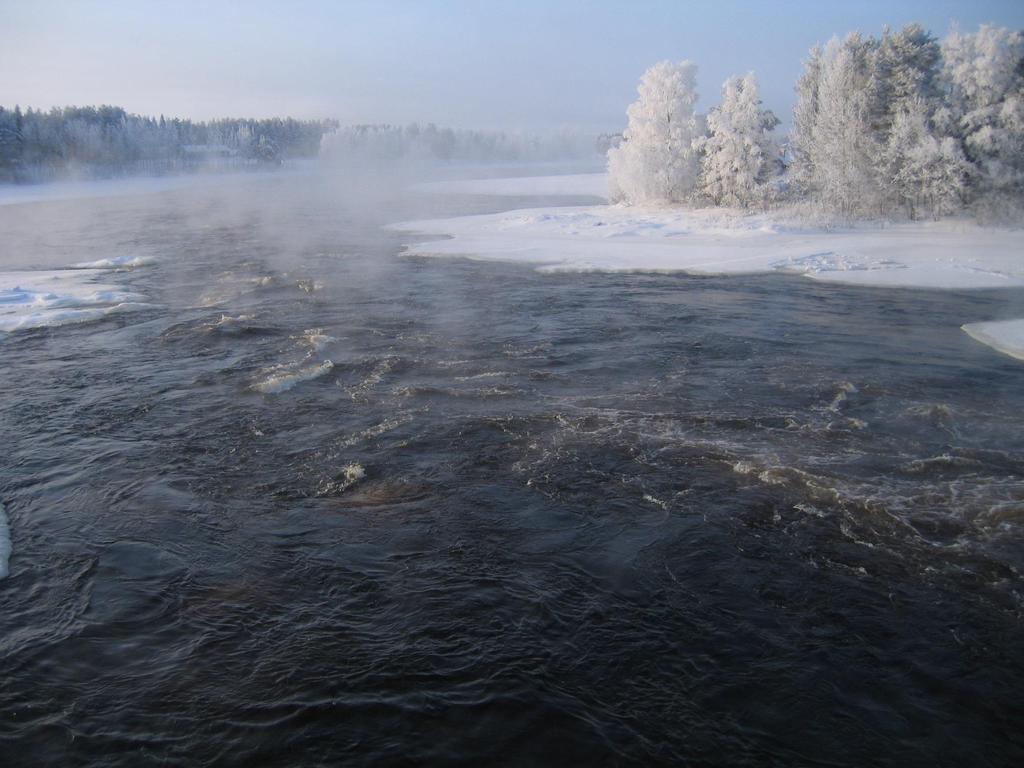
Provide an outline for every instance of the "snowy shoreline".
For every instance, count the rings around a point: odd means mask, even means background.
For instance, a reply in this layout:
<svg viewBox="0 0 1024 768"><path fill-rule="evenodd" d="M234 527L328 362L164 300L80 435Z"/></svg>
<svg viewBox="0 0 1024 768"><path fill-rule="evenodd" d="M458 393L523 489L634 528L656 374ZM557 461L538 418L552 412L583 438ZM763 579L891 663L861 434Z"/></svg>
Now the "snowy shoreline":
<svg viewBox="0 0 1024 768"><path fill-rule="evenodd" d="M396 223L388 228L447 239L411 242L404 253L414 256L458 257L530 264L545 272L631 271L642 272L682 272L700 275L754 274L779 272L800 274L813 279L861 286L939 289L1024 289L1024 230L982 227L964 220L863 225L831 230L785 223L785 213L752 214L720 209L694 209L599 205L511 210L496 214ZM503 195L554 194L593 196L607 185L607 174L580 174L561 177L527 177L420 185L422 191ZM1006 354L1024 359L1024 341L1019 334L1001 335L997 344L988 333L966 333Z"/></svg>

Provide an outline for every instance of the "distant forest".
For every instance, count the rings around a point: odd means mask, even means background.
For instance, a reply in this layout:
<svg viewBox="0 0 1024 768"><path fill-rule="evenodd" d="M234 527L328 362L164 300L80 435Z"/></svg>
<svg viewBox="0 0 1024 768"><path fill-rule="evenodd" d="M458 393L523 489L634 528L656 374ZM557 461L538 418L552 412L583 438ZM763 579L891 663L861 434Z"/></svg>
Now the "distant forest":
<svg viewBox="0 0 1024 768"><path fill-rule="evenodd" d="M131 174L160 174L208 168L228 169L279 163L288 158L317 156L322 136L338 127L335 121L302 121L291 119L224 119L202 122L174 118L138 116L116 106L54 108L48 111L0 108L0 182L37 182L72 176L90 178Z"/></svg>

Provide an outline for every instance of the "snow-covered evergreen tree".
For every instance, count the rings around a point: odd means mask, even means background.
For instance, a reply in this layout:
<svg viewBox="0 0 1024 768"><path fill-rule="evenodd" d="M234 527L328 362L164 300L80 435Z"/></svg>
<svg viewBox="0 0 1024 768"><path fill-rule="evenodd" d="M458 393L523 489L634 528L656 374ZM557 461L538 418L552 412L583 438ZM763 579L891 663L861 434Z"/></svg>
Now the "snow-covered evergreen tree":
<svg viewBox="0 0 1024 768"><path fill-rule="evenodd" d="M722 104L710 111L707 119L708 135L701 144L703 155L700 190L716 204L744 207L765 203L767 191L767 183L776 173L776 147L771 132L780 122L771 111L762 108L755 76L752 72L743 77L731 77L722 86Z"/></svg>
<svg viewBox="0 0 1024 768"><path fill-rule="evenodd" d="M690 198L697 184L700 168L696 143L703 133L703 121L695 114L697 65L687 61L676 64L664 60L644 72L638 88L639 98L627 109L628 123L622 143L608 152L611 200L632 203L682 202Z"/></svg>

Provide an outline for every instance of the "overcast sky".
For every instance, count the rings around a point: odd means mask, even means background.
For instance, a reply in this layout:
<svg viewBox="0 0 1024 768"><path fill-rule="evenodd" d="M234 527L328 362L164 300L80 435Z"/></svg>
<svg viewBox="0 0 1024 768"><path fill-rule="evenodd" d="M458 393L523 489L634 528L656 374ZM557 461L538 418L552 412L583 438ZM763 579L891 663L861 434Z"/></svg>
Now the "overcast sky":
<svg viewBox="0 0 1024 768"><path fill-rule="evenodd" d="M733 0L618 0L394 1L204 0L0 0L0 104L49 108L54 105L115 103L133 112L205 118L224 116L336 117L343 122L428 122L465 127L620 129L642 70L659 59L689 59L698 63L702 110L716 103L721 82L730 74L757 71L766 104L787 119L801 60L814 43L854 29L878 35L883 26L919 21L941 37L955 21L968 31L985 22L1024 29L1024 0L783 0L758 2Z"/></svg>

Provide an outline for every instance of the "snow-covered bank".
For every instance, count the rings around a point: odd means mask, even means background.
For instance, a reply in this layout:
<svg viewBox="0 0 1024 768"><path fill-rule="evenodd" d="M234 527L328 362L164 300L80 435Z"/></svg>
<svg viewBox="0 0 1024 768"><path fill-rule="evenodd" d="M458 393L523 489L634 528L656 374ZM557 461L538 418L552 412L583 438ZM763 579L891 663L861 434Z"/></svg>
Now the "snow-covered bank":
<svg viewBox="0 0 1024 768"><path fill-rule="evenodd" d="M126 291L119 287L98 282L99 278L107 273L104 269L76 269L41 271L25 270L0 272L0 334L30 328L50 327L92 321L110 315L143 307L144 297Z"/></svg>
<svg viewBox="0 0 1024 768"><path fill-rule="evenodd" d="M680 271L695 274L795 273L819 280L868 286L942 289L1024 288L1024 229L986 228L964 220L868 224L829 230L786 223L786 213L749 214L723 209L650 208L602 205L515 210L497 214L400 223L391 228L449 239L414 243L407 248L408 255L447 256L536 264L543 271ZM573 176L482 180L435 185L435 189L483 194L592 194L606 182L606 174L582 174Z"/></svg>
<svg viewBox="0 0 1024 768"><path fill-rule="evenodd" d="M1024 319L966 324L961 328L974 339L1003 353L1024 361Z"/></svg>
<svg viewBox="0 0 1024 768"><path fill-rule="evenodd" d="M1024 230L987 229L965 222L925 222L827 231L782 225L769 214L741 215L718 209L666 209L613 206L596 206L516 210L497 214L400 223L392 227L421 234L447 236L451 239L413 244L407 250L410 255L458 256L538 264L544 271L681 271L697 274L735 274L779 271L794 272L818 279L855 284L936 288L985 288L1024 287Z"/></svg>

